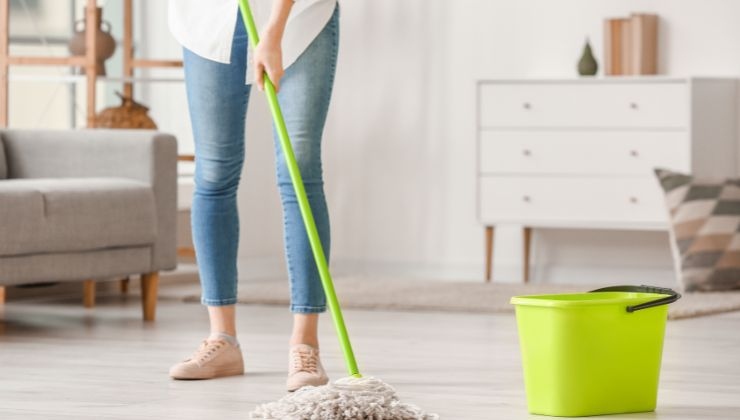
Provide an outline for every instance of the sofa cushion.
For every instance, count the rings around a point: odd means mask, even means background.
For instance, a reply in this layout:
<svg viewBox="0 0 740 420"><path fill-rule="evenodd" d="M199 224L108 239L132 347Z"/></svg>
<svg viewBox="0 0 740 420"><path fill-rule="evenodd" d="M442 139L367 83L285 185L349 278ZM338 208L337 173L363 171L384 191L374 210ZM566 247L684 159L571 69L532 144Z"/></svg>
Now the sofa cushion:
<svg viewBox="0 0 740 420"><path fill-rule="evenodd" d="M697 179L690 175L662 169L655 169L656 174L665 193L665 198L671 221L671 230L672 248L681 283L686 291L714 291L740 288L740 179Z"/></svg>
<svg viewBox="0 0 740 420"><path fill-rule="evenodd" d="M150 244L154 242L156 235L156 217L153 192L147 183L121 178L66 178L44 179L7 179L0 182L0 256L92 250L117 247Z"/></svg>
<svg viewBox="0 0 740 420"><path fill-rule="evenodd" d="M0 180L7 178L7 165L2 136L0 133Z"/></svg>

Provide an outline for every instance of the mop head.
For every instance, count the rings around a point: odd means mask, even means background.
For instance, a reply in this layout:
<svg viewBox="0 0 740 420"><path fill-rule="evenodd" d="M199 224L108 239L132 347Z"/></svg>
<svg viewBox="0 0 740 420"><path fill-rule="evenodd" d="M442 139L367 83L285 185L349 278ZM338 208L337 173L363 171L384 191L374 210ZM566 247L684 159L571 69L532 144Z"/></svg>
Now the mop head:
<svg viewBox="0 0 740 420"><path fill-rule="evenodd" d="M401 402L392 387L377 378L369 377L356 378L348 377L336 381L332 384L317 387L307 386L287 395L278 401L258 406L250 415L250 419L311 420L438 420L438 415L425 413L416 406Z"/></svg>

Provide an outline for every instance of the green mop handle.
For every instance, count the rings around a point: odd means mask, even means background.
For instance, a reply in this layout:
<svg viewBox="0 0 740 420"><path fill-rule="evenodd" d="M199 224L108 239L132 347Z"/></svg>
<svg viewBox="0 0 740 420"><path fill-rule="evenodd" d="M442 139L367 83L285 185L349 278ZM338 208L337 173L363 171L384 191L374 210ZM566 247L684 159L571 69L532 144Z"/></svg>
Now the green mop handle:
<svg viewBox="0 0 740 420"><path fill-rule="evenodd" d="M355 358L328 267L326 259L305 190L301 175L294 155L292 146L282 114L274 86L266 73L263 80L268 103L270 108L294 189L297 196L300 210L323 286L327 298L328 304L344 355L345 360L350 376L361 377ZM242 18L246 26L249 40L253 50L257 46L259 39L255 23L247 0L239 0Z"/></svg>

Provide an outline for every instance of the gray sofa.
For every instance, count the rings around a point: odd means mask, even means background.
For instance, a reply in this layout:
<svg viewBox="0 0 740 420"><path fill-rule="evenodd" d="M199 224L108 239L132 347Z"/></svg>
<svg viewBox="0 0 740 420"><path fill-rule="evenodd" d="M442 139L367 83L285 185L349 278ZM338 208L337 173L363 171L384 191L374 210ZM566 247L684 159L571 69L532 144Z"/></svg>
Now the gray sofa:
<svg viewBox="0 0 740 420"><path fill-rule="evenodd" d="M143 319L155 320L158 272L176 268L177 144L173 136L153 131L131 130L84 130L60 131L0 130L0 305L4 299L4 286L42 282L85 281L84 300L86 306L94 305L95 281L137 274L141 274Z"/></svg>

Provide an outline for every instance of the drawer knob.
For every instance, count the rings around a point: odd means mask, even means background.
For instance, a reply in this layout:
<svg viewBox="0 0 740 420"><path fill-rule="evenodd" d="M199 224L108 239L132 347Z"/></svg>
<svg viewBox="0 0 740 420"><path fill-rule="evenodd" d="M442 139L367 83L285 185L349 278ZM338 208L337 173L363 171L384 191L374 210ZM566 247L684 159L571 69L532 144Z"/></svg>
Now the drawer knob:
<svg viewBox="0 0 740 420"><path fill-rule="evenodd" d="M523 106L523 108L527 110L531 109L531 104L528 102L524 102L522 106Z"/></svg>
<svg viewBox="0 0 740 420"><path fill-rule="evenodd" d="M630 105L630 108L634 110L638 109L638 104L635 102L630 102L629 107Z"/></svg>
<svg viewBox="0 0 740 420"><path fill-rule="evenodd" d="M529 195L526 195L522 196L522 198L523 201L528 203L531 202L531 198Z"/></svg>
<svg viewBox="0 0 740 420"><path fill-rule="evenodd" d="M633 196L629 198L629 202L633 204L637 204L639 200L638 199L638 198Z"/></svg>
<svg viewBox="0 0 740 420"><path fill-rule="evenodd" d="M634 157L638 157L639 156L639 152L636 150L631 150L630 152L630 156Z"/></svg>
<svg viewBox="0 0 740 420"><path fill-rule="evenodd" d="M531 150L527 149L523 149L522 152L523 155L526 156L531 156L532 154Z"/></svg>

